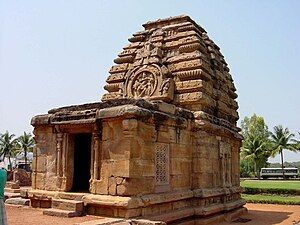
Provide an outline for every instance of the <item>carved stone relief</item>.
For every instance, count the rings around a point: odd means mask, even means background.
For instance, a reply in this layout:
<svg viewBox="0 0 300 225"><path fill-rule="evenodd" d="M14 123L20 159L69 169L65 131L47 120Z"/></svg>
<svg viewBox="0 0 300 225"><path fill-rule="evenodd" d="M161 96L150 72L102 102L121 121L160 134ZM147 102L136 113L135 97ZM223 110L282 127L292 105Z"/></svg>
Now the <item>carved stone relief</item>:
<svg viewBox="0 0 300 225"><path fill-rule="evenodd" d="M138 99L139 98L153 99L172 100L174 91L174 81L170 78L166 78L168 71L164 66L159 66L155 64L150 64L152 65L147 65L139 66L128 72L126 81L125 86L124 97L129 97Z"/></svg>
<svg viewBox="0 0 300 225"><path fill-rule="evenodd" d="M231 145L228 143L221 141L219 143L219 147L220 155L219 153L220 159L220 163L222 179L222 183L224 187L230 186L231 184Z"/></svg>
<svg viewBox="0 0 300 225"><path fill-rule="evenodd" d="M137 70L136 72L134 71L131 73L126 85L127 90L126 92L128 96L135 98L139 98L150 97L153 95L157 88L158 78L156 77L160 76L158 68L146 66L148 67L143 67Z"/></svg>

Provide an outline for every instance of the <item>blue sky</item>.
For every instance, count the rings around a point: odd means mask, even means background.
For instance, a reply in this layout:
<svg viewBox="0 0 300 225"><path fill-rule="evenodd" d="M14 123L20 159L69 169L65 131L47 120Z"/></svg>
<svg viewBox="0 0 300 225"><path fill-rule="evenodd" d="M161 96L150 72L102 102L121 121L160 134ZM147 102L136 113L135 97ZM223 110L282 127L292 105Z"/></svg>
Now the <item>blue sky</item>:
<svg viewBox="0 0 300 225"><path fill-rule="evenodd" d="M238 93L239 111L241 119L254 113L264 117L270 129L279 124L287 127L293 132L300 132L300 76L299 72L300 56L300 1L278 1L280 0L250 1L143 1L92 1L32 1L0 0L0 95L0 134L6 130L19 135L24 131L33 131L29 121L33 115L45 113L54 107L98 101L104 92L103 88L109 69L117 55L128 42L127 39L135 32L142 29L141 25L150 20L183 14L188 14L207 31L209 36L218 44L231 70ZM300 160L300 153L286 153L286 160L293 161ZM278 161L278 157L273 160Z"/></svg>

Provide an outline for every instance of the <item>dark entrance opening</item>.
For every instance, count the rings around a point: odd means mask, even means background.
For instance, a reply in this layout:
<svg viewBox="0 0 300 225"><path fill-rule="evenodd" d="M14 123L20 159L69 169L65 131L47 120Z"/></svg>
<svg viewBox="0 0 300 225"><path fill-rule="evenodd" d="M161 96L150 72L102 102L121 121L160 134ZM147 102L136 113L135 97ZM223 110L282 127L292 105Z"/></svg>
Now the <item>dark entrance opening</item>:
<svg viewBox="0 0 300 225"><path fill-rule="evenodd" d="M74 168L73 181L73 185L71 191L76 192L88 192L89 190L89 181L91 174L90 175L91 155L91 134L76 134L74 137Z"/></svg>

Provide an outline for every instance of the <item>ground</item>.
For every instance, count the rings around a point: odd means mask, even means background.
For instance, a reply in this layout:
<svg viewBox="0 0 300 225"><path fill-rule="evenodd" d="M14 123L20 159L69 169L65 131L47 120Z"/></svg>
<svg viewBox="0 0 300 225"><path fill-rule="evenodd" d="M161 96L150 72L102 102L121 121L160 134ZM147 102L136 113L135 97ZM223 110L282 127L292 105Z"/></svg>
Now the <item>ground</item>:
<svg viewBox="0 0 300 225"><path fill-rule="evenodd" d="M50 216L43 215L42 210L43 209L35 209L27 207L16 206L6 205L6 208L8 220L8 225L74 225L74 223L82 222L92 220L100 219L100 217L90 216L79 217L71 218L65 218Z"/></svg>
<svg viewBox="0 0 300 225"><path fill-rule="evenodd" d="M300 222L300 206L286 205L246 204L246 208L249 210L248 214L241 217L251 219L251 221L244 223L230 222L224 222L220 224L225 225L293 225L294 221ZM89 216L73 218L61 218L43 215L41 209L36 209L12 206L6 206L7 210L8 218L9 225L47 225L74 225L74 223L82 222L84 221L100 219L99 217Z"/></svg>
<svg viewBox="0 0 300 225"><path fill-rule="evenodd" d="M219 225L291 225L295 224L296 225L300 224L300 206L298 205L287 205L255 204L251 204L249 203L245 205L248 210L248 214L241 216L241 218L250 219L252 220L250 221L245 223L239 222L234 222L228 223L230 222L224 222Z"/></svg>

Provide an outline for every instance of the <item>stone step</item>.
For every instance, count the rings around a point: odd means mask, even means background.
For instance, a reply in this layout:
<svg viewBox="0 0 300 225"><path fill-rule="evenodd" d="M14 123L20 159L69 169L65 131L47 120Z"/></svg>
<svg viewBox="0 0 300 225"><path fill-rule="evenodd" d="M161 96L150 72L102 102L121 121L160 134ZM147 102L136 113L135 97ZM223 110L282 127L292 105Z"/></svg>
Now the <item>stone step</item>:
<svg viewBox="0 0 300 225"><path fill-rule="evenodd" d="M21 197L20 193L16 193L4 192L4 196L8 199L10 198L14 198Z"/></svg>
<svg viewBox="0 0 300 225"><path fill-rule="evenodd" d="M4 188L4 191L8 193L20 193L20 189L6 188Z"/></svg>
<svg viewBox="0 0 300 225"><path fill-rule="evenodd" d="M140 225L165 225L167 224L161 221L154 221L143 219L133 219L129 220L118 218L103 218L101 219L100 219L76 223L73 225L133 225L131 224Z"/></svg>
<svg viewBox="0 0 300 225"><path fill-rule="evenodd" d="M70 200L62 199L52 199L52 207L53 209L57 209L71 211L79 212L83 212L84 206L83 201Z"/></svg>
<svg viewBox="0 0 300 225"><path fill-rule="evenodd" d="M74 200L78 200L78 201L82 199L87 193L81 193L65 192L59 192L57 196L57 198L62 199Z"/></svg>
<svg viewBox="0 0 300 225"><path fill-rule="evenodd" d="M6 188L17 189L21 188L20 187L18 183L12 181L8 181L7 183L6 181Z"/></svg>
<svg viewBox="0 0 300 225"><path fill-rule="evenodd" d="M18 197L20 198L11 198L6 200L5 203L7 204L16 205L29 206L30 200L31 199L26 199L22 198Z"/></svg>
<svg viewBox="0 0 300 225"><path fill-rule="evenodd" d="M58 209L48 208L50 209L47 209L43 210L43 214L45 215L61 217L69 217L67 218L73 217L77 217L82 216L82 212L71 211Z"/></svg>
<svg viewBox="0 0 300 225"><path fill-rule="evenodd" d="M26 187L21 187L20 189L20 193L21 197L26 198L28 198L28 189L30 188Z"/></svg>
<svg viewBox="0 0 300 225"><path fill-rule="evenodd" d="M102 218L100 219L94 220L82 222L76 223L73 225L109 225L116 224L127 221L125 219L113 218Z"/></svg>

